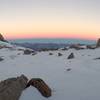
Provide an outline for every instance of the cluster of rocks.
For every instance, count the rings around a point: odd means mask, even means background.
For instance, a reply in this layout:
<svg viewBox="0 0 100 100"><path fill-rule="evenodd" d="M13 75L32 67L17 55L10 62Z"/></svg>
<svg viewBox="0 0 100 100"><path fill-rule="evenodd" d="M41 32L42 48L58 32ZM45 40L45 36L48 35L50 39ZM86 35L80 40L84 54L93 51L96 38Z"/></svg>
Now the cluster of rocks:
<svg viewBox="0 0 100 100"><path fill-rule="evenodd" d="M57 48L41 48L43 49L39 50L40 52L43 51L43 52L50 51L55 51L59 49Z"/></svg>
<svg viewBox="0 0 100 100"><path fill-rule="evenodd" d="M75 58L74 53L71 53L67 58L67 59L71 59ZM59 52L57 55L58 57L63 56L63 54ZM49 55L53 55L53 53L49 53Z"/></svg>
<svg viewBox="0 0 100 100"><path fill-rule="evenodd" d="M69 46L69 49L81 50L84 49L95 49L99 47L100 47L100 38L99 38L96 43L96 44L91 45L93 44L89 45L85 45L79 44L73 44ZM65 50L66 50L66 49L65 48ZM68 50L68 49L67 48L67 50Z"/></svg>
<svg viewBox="0 0 100 100"><path fill-rule="evenodd" d="M69 49L68 47L63 47L65 48L60 48L59 50L65 51Z"/></svg>
<svg viewBox="0 0 100 100"><path fill-rule="evenodd" d="M19 100L20 97L23 91L24 90L30 86L30 85L38 89L41 94L45 97L49 97L53 94L51 94L52 92L50 88L42 79L38 78L35 78L31 79L28 83L28 78L26 76L22 75L19 77L13 78L9 78L5 80L0 82L0 100Z"/></svg>
<svg viewBox="0 0 100 100"><path fill-rule="evenodd" d="M33 50L29 49L25 49L24 51L24 55L30 55L30 54L34 55L38 54Z"/></svg>

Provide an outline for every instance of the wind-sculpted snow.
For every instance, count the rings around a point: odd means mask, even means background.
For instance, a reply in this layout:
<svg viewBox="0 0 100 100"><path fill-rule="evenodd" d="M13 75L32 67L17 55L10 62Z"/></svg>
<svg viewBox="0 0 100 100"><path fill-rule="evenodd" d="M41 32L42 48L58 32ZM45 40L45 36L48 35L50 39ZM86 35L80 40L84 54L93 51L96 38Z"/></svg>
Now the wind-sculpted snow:
<svg viewBox="0 0 100 100"><path fill-rule="evenodd" d="M61 50L55 51L39 52L35 55L23 55L23 51L17 50L18 49L12 50L8 48L2 48L4 49L0 49L0 58L1 56L4 60L0 62L0 80L4 80L10 77L14 77L19 76L22 74L26 75L29 79L34 78L42 78L51 88L53 92L52 93L52 97L48 98L50 100L100 100L100 60L94 60L95 58L99 58L100 56L100 48L91 50L89 49L79 50L71 49L63 51ZM20 100L47 100L46 98L42 97L40 93L33 87L28 87L22 94ZM73 59L67 59L67 58L73 51L75 58ZM59 58L58 53L59 53L63 54ZM51 53L54 55L49 55L49 53ZM70 70L66 71L68 70L66 69L72 69Z"/></svg>

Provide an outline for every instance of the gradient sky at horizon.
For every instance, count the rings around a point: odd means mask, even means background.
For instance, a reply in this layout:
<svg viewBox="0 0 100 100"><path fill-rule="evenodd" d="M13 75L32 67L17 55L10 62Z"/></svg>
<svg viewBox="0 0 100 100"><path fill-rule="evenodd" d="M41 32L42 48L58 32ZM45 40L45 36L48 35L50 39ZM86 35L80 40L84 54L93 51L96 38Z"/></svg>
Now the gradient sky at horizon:
<svg viewBox="0 0 100 100"><path fill-rule="evenodd" d="M7 38L13 38L11 39L18 38L73 38L92 39L98 39L96 38L100 37L100 27L99 29L100 23L100 0L0 0L0 32Z"/></svg>

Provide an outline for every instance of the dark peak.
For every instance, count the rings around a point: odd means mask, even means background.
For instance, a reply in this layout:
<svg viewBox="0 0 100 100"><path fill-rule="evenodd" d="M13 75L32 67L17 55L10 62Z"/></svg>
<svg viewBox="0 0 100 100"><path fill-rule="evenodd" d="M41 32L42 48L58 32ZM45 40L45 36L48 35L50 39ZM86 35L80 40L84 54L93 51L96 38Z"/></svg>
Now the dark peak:
<svg viewBox="0 0 100 100"><path fill-rule="evenodd" d="M7 42L4 38L2 34L0 32L0 41Z"/></svg>
<svg viewBox="0 0 100 100"><path fill-rule="evenodd" d="M5 40L2 34L0 32L0 39L1 41Z"/></svg>
<svg viewBox="0 0 100 100"><path fill-rule="evenodd" d="M100 47L100 37L97 41L96 47Z"/></svg>

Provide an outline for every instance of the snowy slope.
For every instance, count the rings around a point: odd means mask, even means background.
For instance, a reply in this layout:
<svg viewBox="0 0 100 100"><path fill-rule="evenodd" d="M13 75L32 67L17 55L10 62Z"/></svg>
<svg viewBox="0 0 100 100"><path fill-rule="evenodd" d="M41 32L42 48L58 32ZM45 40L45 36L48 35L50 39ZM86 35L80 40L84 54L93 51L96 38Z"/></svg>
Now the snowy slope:
<svg viewBox="0 0 100 100"><path fill-rule="evenodd" d="M11 44L6 42L0 41L0 46L12 47L12 45Z"/></svg>
<svg viewBox="0 0 100 100"><path fill-rule="evenodd" d="M49 52L40 52L33 56L31 55L23 55L23 51L13 50L6 48L2 49L0 49L0 57L4 57L4 61L0 62L0 80L3 80L9 77L20 76L21 74L25 74L29 79L34 78L40 77L41 78L51 87L52 91L52 97L48 98L49 99L48 100L100 100L100 60L94 60L94 58L100 57L100 50L99 48L94 50L84 49L86 50L78 50L71 49L67 51L61 51L63 50L55 51L50 51L54 54L53 55L49 55ZM41 95L35 88L31 87L24 91L20 99L21 100L47 100L47 99L47 98L42 97ZM68 56L72 51L76 57L73 59L68 60L67 58ZM62 53L63 55L64 56L57 57L58 52ZM71 68L71 71L67 71L68 68Z"/></svg>

